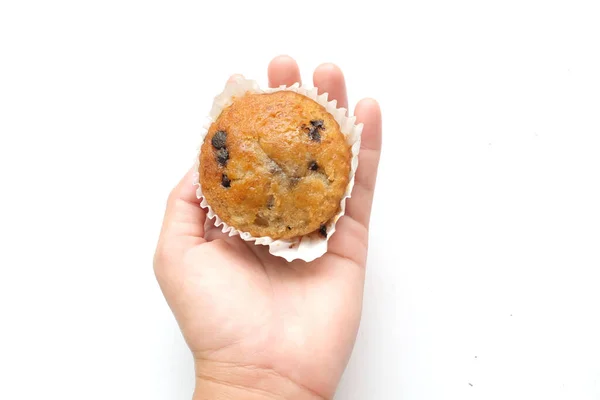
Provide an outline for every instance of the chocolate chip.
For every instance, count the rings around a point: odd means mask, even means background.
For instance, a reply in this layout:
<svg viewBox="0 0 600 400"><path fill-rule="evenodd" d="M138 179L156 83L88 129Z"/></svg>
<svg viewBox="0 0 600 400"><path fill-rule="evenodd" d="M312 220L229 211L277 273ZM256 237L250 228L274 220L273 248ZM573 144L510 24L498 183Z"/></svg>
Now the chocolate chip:
<svg viewBox="0 0 600 400"><path fill-rule="evenodd" d="M326 238L327 236L327 228L325 224L321 224L319 228L319 234L322 236Z"/></svg>
<svg viewBox="0 0 600 400"><path fill-rule="evenodd" d="M222 174L222 186L226 188L229 188L231 184L231 181L226 174Z"/></svg>
<svg viewBox="0 0 600 400"><path fill-rule="evenodd" d="M310 122L312 126L317 128L318 129L324 129L324 121L322 120L311 120Z"/></svg>
<svg viewBox="0 0 600 400"><path fill-rule="evenodd" d="M315 161L311 161L309 164L309 169L312 171L317 171L319 167L317 163Z"/></svg>
<svg viewBox="0 0 600 400"><path fill-rule="evenodd" d="M323 120L311 120L310 122L310 126L302 125L302 129L304 129L307 133L311 141L321 142L321 138L320 131L321 131L325 129Z"/></svg>
<svg viewBox="0 0 600 400"><path fill-rule="evenodd" d="M325 129L323 120L311 120L310 123L313 126L308 129L310 129L308 133L309 134L309 138L314 141L320 142L321 138L320 131L324 130Z"/></svg>
<svg viewBox="0 0 600 400"><path fill-rule="evenodd" d="M274 204L274 195L273 197L272 195L268 197L267 202L267 207L270 211L273 208Z"/></svg>
<svg viewBox="0 0 600 400"><path fill-rule="evenodd" d="M310 129L308 133L309 138L313 141L320 142L321 140L321 136L318 128L313 126L314 127L308 128Z"/></svg>
<svg viewBox="0 0 600 400"><path fill-rule="evenodd" d="M216 153L217 161L221 166L225 166L229 158L229 153L227 149L228 148L220 148Z"/></svg>
<svg viewBox="0 0 600 400"><path fill-rule="evenodd" d="M216 149L221 149L225 147L226 141L226 137L227 135L225 131L217 131L212 138L211 142L213 147Z"/></svg>
<svg viewBox="0 0 600 400"><path fill-rule="evenodd" d="M287 229L289 230L293 229L289 226L287 226Z"/></svg>

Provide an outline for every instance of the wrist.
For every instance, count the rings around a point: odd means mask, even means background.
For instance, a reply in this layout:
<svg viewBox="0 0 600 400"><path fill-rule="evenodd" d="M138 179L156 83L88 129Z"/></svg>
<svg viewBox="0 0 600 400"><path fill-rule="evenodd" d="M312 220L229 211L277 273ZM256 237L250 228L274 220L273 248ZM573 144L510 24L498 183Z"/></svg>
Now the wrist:
<svg viewBox="0 0 600 400"><path fill-rule="evenodd" d="M196 385L193 400L227 400L232 399L255 400L327 400L308 388L303 387L271 370L250 366L202 360L196 362L195 368L196 372Z"/></svg>

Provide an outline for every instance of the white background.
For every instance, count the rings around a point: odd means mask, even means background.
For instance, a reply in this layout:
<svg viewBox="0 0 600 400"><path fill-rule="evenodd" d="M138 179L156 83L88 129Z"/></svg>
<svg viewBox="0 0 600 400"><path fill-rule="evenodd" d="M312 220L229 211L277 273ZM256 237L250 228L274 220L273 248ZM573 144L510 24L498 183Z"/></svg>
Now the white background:
<svg viewBox="0 0 600 400"><path fill-rule="evenodd" d="M200 129L211 102L231 73L241 73L266 85L266 66L271 57L284 52L297 58L306 82L319 62L333 61L345 70L352 103L367 95L379 99L384 112L384 147L373 215L363 320L354 353L336 399L600 399L600 51L600 14L595 1L409 2L159 1L6 1L0 4L0 399L190 399L194 380L191 358L152 274L152 256L168 192L193 161Z"/></svg>

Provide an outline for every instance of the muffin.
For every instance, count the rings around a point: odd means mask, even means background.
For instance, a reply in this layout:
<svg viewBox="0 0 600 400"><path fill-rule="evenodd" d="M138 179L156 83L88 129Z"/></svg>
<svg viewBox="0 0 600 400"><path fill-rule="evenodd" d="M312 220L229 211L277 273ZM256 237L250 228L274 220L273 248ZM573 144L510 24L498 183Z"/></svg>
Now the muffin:
<svg viewBox="0 0 600 400"><path fill-rule="evenodd" d="M198 173L203 195L207 203L224 222L240 231L249 233L254 237L269 237L275 240L288 239L313 233L326 237L328 223L340 210L340 204L350 180L352 152L334 117L322 106L306 96L290 91L280 91L272 93L248 93L234 98L231 105L225 108L211 125L201 148Z"/></svg>

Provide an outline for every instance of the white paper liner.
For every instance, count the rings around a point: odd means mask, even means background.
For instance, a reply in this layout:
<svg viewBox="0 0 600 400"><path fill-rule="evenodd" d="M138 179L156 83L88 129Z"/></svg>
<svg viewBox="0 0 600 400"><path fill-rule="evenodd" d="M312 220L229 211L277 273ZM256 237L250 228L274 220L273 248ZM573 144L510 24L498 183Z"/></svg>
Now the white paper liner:
<svg viewBox="0 0 600 400"><path fill-rule="evenodd" d="M358 164L358 160L363 124L355 124L357 117L346 117L346 108L337 108L337 100L328 101L328 93L318 94L318 88L309 88L304 85L295 84L288 87L284 86L262 90L254 80L248 80L241 76L236 76L227 83L222 93L215 97L207 122L204 126L201 135L201 141L196 159L194 178L193 184L198 186L196 194L201 201L201 207L206 208L208 218L215 218L214 225L222 228L222 232L230 236L239 235L244 241L252 241L257 245L268 245L271 254L285 259L289 262L299 259L309 262L319 258L327 252L328 240L334 234L337 221L345 214L346 201L351 195L354 184L354 179ZM254 93L270 93L283 90L292 91L308 97L323 106L334 117L346 139L347 144L351 147L352 158L349 183L340 203L340 210L327 224L327 239L317 233L313 233L296 238L275 240L269 237L253 237L249 232L242 232L222 221L209 205L203 196L198 173L201 148L210 127L225 108L232 104L234 97L240 97L249 92Z"/></svg>

